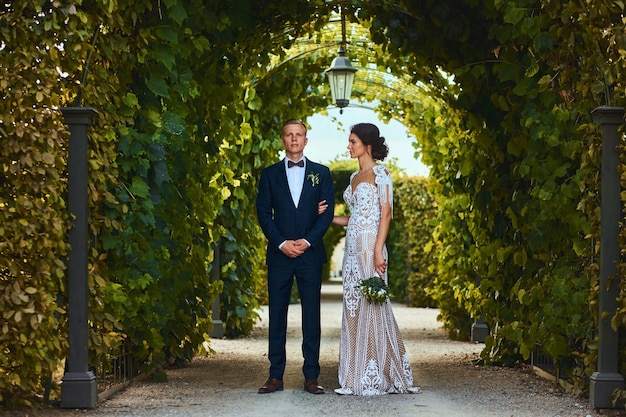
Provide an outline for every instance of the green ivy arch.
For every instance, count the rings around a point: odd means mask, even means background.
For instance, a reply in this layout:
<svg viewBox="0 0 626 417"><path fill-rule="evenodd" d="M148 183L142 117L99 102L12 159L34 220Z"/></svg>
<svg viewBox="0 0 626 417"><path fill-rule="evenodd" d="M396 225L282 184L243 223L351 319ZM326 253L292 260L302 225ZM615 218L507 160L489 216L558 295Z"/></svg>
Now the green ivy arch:
<svg viewBox="0 0 626 417"><path fill-rule="evenodd" d="M0 403L4 408L41 390L42 380L56 370L66 351L65 280L66 233L71 222L64 203L67 132L58 109L74 103L80 90L83 104L97 108L100 114L90 134L90 315L92 352L104 352L120 343L128 343L140 365L147 369L170 362L190 360L208 337L211 301L221 294L221 314L230 335L246 334L252 327L263 288L262 241L254 216L253 199L260 170L278 157L280 122L289 117L304 118L327 107L328 92L322 75L333 53L328 47L310 51L295 60L290 49L309 39L322 46L338 4L324 1L229 0L95 1L85 5L27 0L4 3L0 11L0 115L0 167L0 283L3 318L0 340L5 355L0 360ZM625 91L623 9L621 2L597 1L592 10L580 2L437 0L354 0L348 3L349 17L360 42L368 31L367 46L350 48L370 81L355 91L368 101L394 76L398 87L387 90L376 111L407 124L431 173L432 192L438 202L437 229L429 245L437 260L437 281L430 290L452 335L463 337L471 318L481 314L492 330L483 355L487 361L512 363L541 347L560 364L573 357L567 371L582 387L594 367L593 333L597 292L598 216L598 131L590 122L590 110L602 104L623 105ZM220 245L220 283L210 282L214 245ZM625 321L623 295L615 325Z"/></svg>

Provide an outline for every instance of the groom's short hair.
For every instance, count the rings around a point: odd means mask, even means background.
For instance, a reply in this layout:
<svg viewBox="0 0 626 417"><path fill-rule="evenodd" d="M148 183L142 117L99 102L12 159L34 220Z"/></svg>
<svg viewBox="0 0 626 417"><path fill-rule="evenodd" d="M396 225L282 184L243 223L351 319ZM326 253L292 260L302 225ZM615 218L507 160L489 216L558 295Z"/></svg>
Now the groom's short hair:
<svg viewBox="0 0 626 417"><path fill-rule="evenodd" d="M286 126L295 124L303 126L305 130L305 135L307 132L307 127L303 121L299 119L289 119L283 123L283 131Z"/></svg>

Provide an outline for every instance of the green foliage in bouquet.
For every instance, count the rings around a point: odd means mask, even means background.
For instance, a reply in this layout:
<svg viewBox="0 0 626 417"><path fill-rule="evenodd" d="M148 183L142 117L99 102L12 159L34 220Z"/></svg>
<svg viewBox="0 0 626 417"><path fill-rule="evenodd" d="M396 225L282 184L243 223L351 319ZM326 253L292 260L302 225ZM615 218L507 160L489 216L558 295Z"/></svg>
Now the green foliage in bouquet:
<svg viewBox="0 0 626 417"><path fill-rule="evenodd" d="M375 276L368 279L361 281L357 288L359 289L360 294L366 298L369 302L373 303L382 304L391 296L389 288L381 278L377 276Z"/></svg>

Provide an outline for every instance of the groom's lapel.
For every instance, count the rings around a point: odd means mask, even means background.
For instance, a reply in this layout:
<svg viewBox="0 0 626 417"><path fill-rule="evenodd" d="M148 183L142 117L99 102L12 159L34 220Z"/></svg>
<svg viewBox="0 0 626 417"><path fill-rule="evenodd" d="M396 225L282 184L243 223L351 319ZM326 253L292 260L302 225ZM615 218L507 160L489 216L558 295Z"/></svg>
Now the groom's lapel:
<svg viewBox="0 0 626 417"><path fill-rule="evenodd" d="M307 178L306 180L307 172L311 172L311 164L309 160L305 157L306 162L304 167L305 171L304 173L302 186L302 190L300 198L300 203L303 199L303 197L308 190L307 189L308 187L306 186Z"/></svg>
<svg viewBox="0 0 626 417"><path fill-rule="evenodd" d="M284 159L279 163L278 167L277 172L278 175L276 179L277 181L287 194L291 199L289 185L287 177L286 169L284 163Z"/></svg>
<svg viewBox="0 0 626 417"><path fill-rule="evenodd" d="M312 186L310 178L307 178L309 174L311 174L316 175L317 173L313 166L311 162L307 159L307 161L305 167L306 169L303 182L303 186L302 193L300 201L302 201L304 195L312 190Z"/></svg>

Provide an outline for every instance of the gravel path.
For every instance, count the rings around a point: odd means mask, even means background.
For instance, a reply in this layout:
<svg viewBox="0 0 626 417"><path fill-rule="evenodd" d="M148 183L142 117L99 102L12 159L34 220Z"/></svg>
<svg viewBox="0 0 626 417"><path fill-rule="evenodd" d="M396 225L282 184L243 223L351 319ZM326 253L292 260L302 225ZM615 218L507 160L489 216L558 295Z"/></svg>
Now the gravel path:
<svg viewBox="0 0 626 417"><path fill-rule="evenodd" d="M422 387L422 394L407 394L372 397L339 396L332 392L338 386L337 379L341 317L340 285L327 284L323 287L321 373L319 381L326 389L326 395L312 395L303 391L299 305L291 305L289 312L288 356L284 391L260 396L256 391L267 378L267 307L260 310L262 318L251 337L234 340L212 340L212 346L217 354L196 358L186 368L167 370L167 382L157 382L147 379L136 381L127 389L100 403L94 410L49 410L42 415L71 417L80 416L107 417L130 416L160 417L181 416L270 416L274 417L307 415L348 416L364 415L387 416L446 416L479 417L538 416L574 416L591 417L625 415L617 411L591 409L587 399L564 391L559 385L539 377L529 368L480 367L473 365L484 345L465 342L450 341L436 320L437 310L409 308L394 303L394 310L412 365L415 385Z"/></svg>

